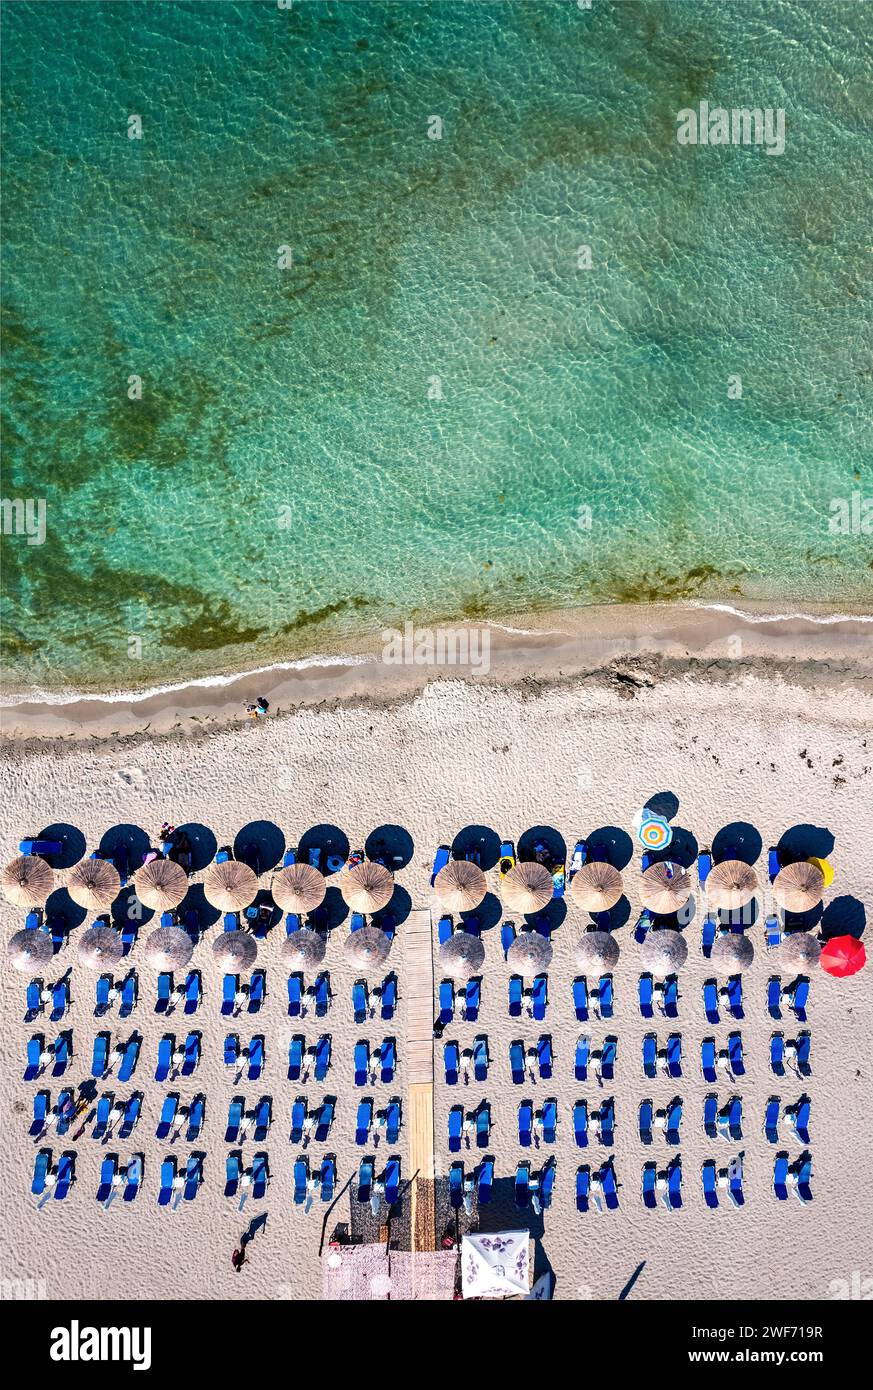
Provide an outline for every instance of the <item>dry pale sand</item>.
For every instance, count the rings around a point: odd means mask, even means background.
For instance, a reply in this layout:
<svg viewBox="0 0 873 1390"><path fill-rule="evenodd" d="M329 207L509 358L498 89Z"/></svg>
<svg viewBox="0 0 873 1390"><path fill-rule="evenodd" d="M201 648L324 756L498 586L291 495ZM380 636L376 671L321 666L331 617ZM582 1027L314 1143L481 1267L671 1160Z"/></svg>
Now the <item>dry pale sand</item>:
<svg viewBox="0 0 873 1390"><path fill-rule="evenodd" d="M677 820L705 844L725 824L742 818L757 825L765 847L799 821L830 828L836 838L834 895L873 900L873 702L864 677L798 678L735 666L727 676L661 675L651 684L611 678L497 686L443 680L400 702L336 702L264 722L132 738L7 746L0 842L8 858L21 834L61 820L77 823L93 846L108 825L131 821L154 832L163 819L203 821L226 843L249 819L274 819L292 844L312 823L336 822L355 844L380 822L403 824L415 842L414 859L399 877L416 907L428 906L432 850L467 823L481 823L515 839L532 824L554 825L568 842L600 825L630 826L632 814L652 793L671 788L680 800ZM571 1108L578 1094L598 1103L597 1088L573 1080L572 944L582 915L572 907L555 937L548 1020L556 1057L553 1083L513 1088L506 1051L511 1036L536 1037L539 1025L509 1021L499 930L489 932L480 1023L447 1029L462 1042L487 1032L493 1059L488 1085L463 1092L470 1109L484 1095L491 1102L498 1177L510 1178L519 1158L515 1111L521 1094L560 1100L555 1202L541 1224L542 1259L554 1269L556 1298L614 1298L640 1262L645 1261L633 1298L828 1298L831 1281L870 1274L870 1062L873 1026L868 972L841 983L815 971L811 997L813 1204L777 1204L770 1188L773 1154L760 1129L766 1097L773 1091L793 1098L800 1086L770 1077L765 990L770 968L757 926L755 963L745 976L747 1076L738 1084L745 1108L746 1207L709 1212L703 1204L698 1169L710 1153L724 1165L734 1148L703 1135L699 1043L706 1032L700 986L710 970L700 956L698 926L689 927L692 951L680 985L686 1075L678 1082L644 1080L639 1055L645 1025L637 1006L638 951L628 926L621 930L614 1021L590 1030L619 1036L615 1095L620 1212L576 1214L573 1178L581 1156L573 1142ZM24 1083L24 977L6 968L2 981L2 1187L6 1200L2 1278L43 1280L47 1297L314 1298L320 1295L321 1204L307 1214L291 1205L290 1106L299 1088L284 1075L289 1023L278 933L261 947L270 993L256 1028L268 1036L263 1082L241 1088L249 1098L272 1094L275 1118L268 1144L273 1177L266 1202L240 1212L223 1196L226 1110L234 1086L223 1065L220 978L206 940L194 954L205 981L205 1001L195 1021L204 1034L204 1056L193 1082L207 1093L205 1185L196 1201L171 1212L156 1206L161 1145L153 1134L164 1089L152 1080L158 1039L168 1025L154 1011L154 978L141 967L142 1000L133 1020L145 1037L135 1084L146 1092L143 1117L133 1140L109 1150L146 1152L145 1190L131 1207L118 1201L105 1213L95 1201L101 1150L89 1137L78 1142L78 1181L67 1201L37 1209L29 1190L35 1144L27 1135L34 1083ZM339 1097L328 1149L336 1153L341 1185L356 1168L351 1048L363 1031L375 1041L387 1028L354 1026L339 929L327 949L334 999L326 1024L333 1038L334 1063L326 1085L307 1087L310 1098ZM637 1104L644 1094L663 1101L676 1092L685 1101L682 1142L686 1203L681 1213L643 1211L639 1189L644 1151L636 1133ZM87 1077L94 1029L92 975L74 966L72 1015L76 1055L71 1080ZM233 1274L229 1257L241 1231L262 1205L270 1214L241 1275ZM447 1170L446 1116L455 1095L442 1084L439 1049L435 1101L438 1172ZM396 1083L375 1095L404 1094L404 1002L393 1025L400 1053ZM638 912L636 860L626 874L634 921ZM19 913L2 906L4 939L19 925ZM486 1219L519 1225L516 1214L497 1206ZM391 957L403 981L403 926ZM657 1139L651 1156L666 1162L669 1150ZM347 1194L332 1219L349 1219Z"/></svg>

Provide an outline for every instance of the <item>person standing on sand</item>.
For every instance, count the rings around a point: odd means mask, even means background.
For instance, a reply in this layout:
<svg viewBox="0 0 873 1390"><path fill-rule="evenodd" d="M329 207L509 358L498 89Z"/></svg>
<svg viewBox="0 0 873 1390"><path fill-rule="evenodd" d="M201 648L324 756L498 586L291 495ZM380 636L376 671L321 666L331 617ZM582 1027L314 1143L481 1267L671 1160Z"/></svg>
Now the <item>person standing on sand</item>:
<svg viewBox="0 0 873 1390"><path fill-rule="evenodd" d="M246 711L251 719L257 720L268 712L269 708L269 702L263 697L258 697L256 702L247 704Z"/></svg>

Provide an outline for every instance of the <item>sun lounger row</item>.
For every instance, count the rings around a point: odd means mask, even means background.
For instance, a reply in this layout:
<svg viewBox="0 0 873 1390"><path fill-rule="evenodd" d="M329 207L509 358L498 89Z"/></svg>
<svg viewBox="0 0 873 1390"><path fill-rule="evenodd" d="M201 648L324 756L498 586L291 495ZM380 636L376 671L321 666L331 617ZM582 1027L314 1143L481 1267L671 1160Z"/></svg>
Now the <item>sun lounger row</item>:
<svg viewBox="0 0 873 1390"><path fill-rule="evenodd" d="M475 1110L465 1111L464 1106L453 1106L448 1113L448 1148L450 1153L460 1152L463 1142L468 1149L473 1142L478 1148L486 1148L489 1142L491 1129L491 1116L490 1107L487 1101L482 1101Z"/></svg>
<svg viewBox="0 0 873 1390"><path fill-rule="evenodd" d="M175 1035L171 1033L164 1034L159 1042L157 1062L154 1076L156 1081L163 1082L169 1077L174 1078L178 1075L191 1076L199 1064L201 1056L201 1034L197 1032L189 1032L184 1039L177 1042Z"/></svg>
<svg viewBox="0 0 873 1390"><path fill-rule="evenodd" d="M375 1017L378 1009L378 1016L384 1020L392 1019L396 1010L398 995L398 983L396 974L392 972L384 978L381 984L370 987L365 979L355 981L352 988L352 1001L354 1022L361 1023Z"/></svg>
<svg viewBox="0 0 873 1390"><path fill-rule="evenodd" d="M556 1160L551 1158L536 1172L532 1172L530 1164L526 1162L519 1163L516 1170L514 1195L516 1207L520 1210L526 1210L530 1205L537 1215L550 1206L553 1194L556 1170Z"/></svg>
<svg viewBox="0 0 873 1390"><path fill-rule="evenodd" d="M354 1067L353 1078L355 1087L361 1087L378 1082L389 1084L393 1082L396 1068L396 1044L394 1038L387 1038L373 1048L367 1040L360 1040L354 1045L353 1059Z"/></svg>
<svg viewBox="0 0 873 1390"><path fill-rule="evenodd" d="M181 1006L186 1016L195 1013L200 1006L202 999L202 985L201 972L195 969L186 973L178 983L171 972L162 972L158 975L156 995L155 1013L169 1013Z"/></svg>
<svg viewBox="0 0 873 1390"><path fill-rule="evenodd" d="M803 1152L796 1160L790 1161L787 1151L781 1151L776 1155L774 1163L773 1184L774 1193L778 1200L786 1200L792 1190L802 1203L812 1202L813 1196L811 1189L812 1159L808 1151Z"/></svg>
<svg viewBox="0 0 873 1390"><path fill-rule="evenodd" d="M810 1141L809 1129L811 1112L811 1098L804 1093L796 1102L785 1105L778 1096L770 1096L766 1106L764 1124L764 1131L767 1141L772 1144L778 1143L780 1138L780 1130L785 1130L792 1139L804 1145L808 1145Z"/></svg>
<svg viewBox="0 0 873 1390"><path fill-rule="evenodd" d="M706 1020L712 1024L719 1024L723 1012L736 1020L744 1019L742 977L737 974L729 977L724 985L720 985L714 977L705 981L703 987L703 1004Z"/></svg>
<svg viewBox="0 0 873 1390"><path fill-rule="evenodd" d="M386 1144L392 1146L396 1145L399 1139L401 1124L401 1103L399 1097L393 1097L383 1109L376 1108L372 1098L366 1098L360 1101L357 1107L355 1129L355 1144L361 1146L371 1144L376 1145L383 1136Z"/></svg>
<svg viewBox="0 0 873 1390"><path fill-rule="evenodd" d="M77 1155L74 1151L66 1151L60 1155L58 1161L54 1163L51 1149L43 1148L36 1154L31 1189L32 1194L42 1199L40 1206L50 1195L56 1200L64 1200L68 1195L76 1175L75 1171Z"/></svg>
<svg viewBox="0 0 873 1390"><path fill-rule="evenodd" d="M438 1023L443 1026L455 1018L456 1013L461 1020L472 1023L477 1021L481 1002L481 979L475 977L469 979L465 986L456 986L452 980L444 980L440 983L438 991L439 1003Z"/></svg>
<svg viewBox="0 0 873 1390"><path fill-rule="evenodd" d="M129 1202L135 1200L141 1188L144 1166L144 1154L137 1154L127 1160L123 1160L116 1154L111 1154L102 1160L96 1199L103 1207L108 1207L117 1195L121 1194L124 1201Z"/></svg>
<svg viewBox="0 0 873 1390"><path fill-rule="evenodd" d="M400 1194L401 1172L401 1162L399 1157L393 1156L388 1158L381 1173L377 1175L375 1159L365 1156L359 1167L357 1178L356 1201L369 1204L376 1215L383 1204L389 1208L396 1203ZM298 1199L297 1176L295 1170L295 1203Z"/></svg>
<svg viewBox="0 0 873 1390"><path fill-rule="evenodd" d="M288 1004L288 1017L306 1017L311 1011L317 1017L322 1017L327 1014L332 997L330 989L329 976L326 972L320 972L311 985L306 986L303 973L297 973L289 976L287 982Z"/></svg>
<svg viewBox="0 0 873 1390"><path fill-rule="evenodd" d="M226 1167L225 1196L231 1198L240 1197L239 1205L241 1210L248 1197L258 1200L265 1196L270 1176L267 1152L256 1153L248 1167L244 1163L241 1150L233 1150L226 1156Z"/></svg>
<svg viewBox="0 0 873 1390"><path fill-rule="evenodd" d="M26 1009L24 1021L29 1024L48 1011L49 1022L56 1023L63 1019L70 1005L70 994L69 971L66 976L55 982L46 982L39 978L30 979L26 989Z"/></svg>
<svg viewBox="0 0 873 1390"><path fill-rule="evenodd" d="M614 988L613 977L610 973L601 976L595 981L590 981L586 975L577 976L573 981L572 994L574 1009L577 1021L587 1021L591 1019L610 1019L614 1014Z"/></svg>
<svg viewBox="0 0 873 1390"><path fill-rule="evenodd" d="M203 1182L203 1163L204 1155L192 1152L183 1166L175 1155L170 1155L162 1161L160 1169L160 1186L157 1201L159 1206L168 1206L172 1203L174 1210L182 1200L190 1201L195 1199Z"/></svg>
<svg viewBox="0 0 873 1390"><path fill-rule="evenodd" d="M671 974L657 981L650 972L645 972L639 977L638 990L638 997L640 1013L643 1018L652 1018L656 1011L666 1017L673 1018L678 1017L678 1003L679 999L678 978L676 974Z"/></svg>
<svg viewBox="0 0 873 1390"><path fill-rule="evenodd" d="M234 1096L229 1103L227 1123L224 1137L226 1143L238 1143L250 1137L254 1142L259 1143L266 1139L272 1120L272 1100L267 1096L261 1097L252 1108L247 1110L245 1100L242 1096ZM327 1129L330 1122L328 1118Z"/></svg>
<svg viewBox="0 0 873 1390"><path fill-rule="evenodd" d="M307 1045L305 1037L299 1034L293 1036L289 1044L287 1076L289 1080L308 1082L311 1078L318 1082L324 1080L330 1067L332 1052L330 1035L321 1035L314 1044Z"/></svg>
<svg viewBox="0 0 873 1390"><path fill-rule="evenodd" d="M253 1035L247 1043L242 1043L238 1034L228 1034L225 1038L223 1055L225 1066L237 1073L236 1080L240 1080L244 1074L250 1080L259 1080L265 1061L265 1035Z"/></svg>
<svg viewBox="0 0 873 1390"><path fill-rule="evenodd" d="M576 1209L583 1213L593 1210L600 1213L618 1209L619 1204L618 1193L619 1185L611 1158L592 1171L589 1164L580 1165L576 1174Z"/></svg>
<svg viewBox="0 0 873 1390"><path fill-rule="evenodd" d="M767 999L768 1012L773 1019L780 1019L785 1011L791 1010L800 1022L806 1021L806 1009L809 997L810 979L805 976L800 976L784 985L780 975L774 975L768 980Z"/></svg>
<svg viewBox="0 0 873 1390"><path fill-rule="evenodd" d="M494 1160L486 1156L471 1173L467 1174L463 1162L457 1160L451 1164L449 1171L449 1195L451 1207L455 1210L462 1208L472 1215L474 1194L479 1205L485 1205L491 1201L494 1178Z"/></svg>
<svg viewBox="0 0 873 1390"><path fill-rule="evenodd" d="M205 1096L201 1094L195 1095L190 1103L182 1103L179 1092L171 1092L164 1098L156 1130L156 1136L160 1141L169 1138L171 1142L184 1135L185 1142L190 1143L198 1139L203 1126L205 1115Z"/></svg>

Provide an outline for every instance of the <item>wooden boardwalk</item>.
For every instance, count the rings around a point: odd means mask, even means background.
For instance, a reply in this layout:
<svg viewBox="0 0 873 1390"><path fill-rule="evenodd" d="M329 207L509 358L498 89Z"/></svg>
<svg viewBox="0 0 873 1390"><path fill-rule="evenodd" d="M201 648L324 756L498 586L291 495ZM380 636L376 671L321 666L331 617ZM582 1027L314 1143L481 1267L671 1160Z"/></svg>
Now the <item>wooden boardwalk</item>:
<svg viewBox="0 0 873 1390"><path fill-rule="evenodd" d="M409 1157L411 1172L418 1174L411 1187L411 1217L412 1249L435 1250L433 1070L434 981L431 914L429 910L415 910L404 925L404 951L403 974L406 998L406 1042L405 1049L408 1089L405 1118L409 1140Z"/></svg>

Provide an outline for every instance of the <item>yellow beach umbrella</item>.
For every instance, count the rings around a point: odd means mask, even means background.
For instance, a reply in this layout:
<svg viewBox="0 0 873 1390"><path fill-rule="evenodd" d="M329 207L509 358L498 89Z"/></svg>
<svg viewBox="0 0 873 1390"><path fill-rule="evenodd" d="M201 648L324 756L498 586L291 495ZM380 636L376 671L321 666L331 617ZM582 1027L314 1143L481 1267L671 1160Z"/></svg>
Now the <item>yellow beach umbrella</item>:
<svg viewBox="0 0 873 1390"><path fill-rule="evenodd" d="M811 856L808 862L818 868L822 873L824 880L824 887L827 888L833 881L835 877L835 871L829 860L823 857Z"/></svg>

